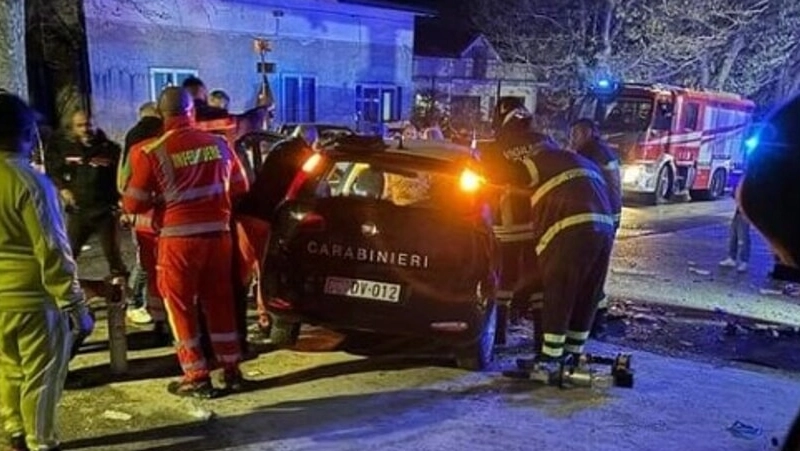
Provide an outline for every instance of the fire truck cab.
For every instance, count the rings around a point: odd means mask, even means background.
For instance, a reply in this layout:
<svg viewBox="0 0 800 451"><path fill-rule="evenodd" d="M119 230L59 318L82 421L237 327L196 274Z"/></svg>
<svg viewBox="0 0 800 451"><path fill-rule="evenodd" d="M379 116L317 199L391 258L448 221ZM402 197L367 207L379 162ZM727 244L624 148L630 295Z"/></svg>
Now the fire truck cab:
<svg viewBox="0 0 800 451"><path fill-rule="evenodd" d="M605 81L577 103L577 118L591 118L597 123L603 136L619 154L622 164L623 194L646 195L649 203L658 204L676 195L690 194L692 200L713 200L723 195L730 184L742 171L745 154L744 144L755 106L754 102L733 94L654 84L615 84Z"/></svg>

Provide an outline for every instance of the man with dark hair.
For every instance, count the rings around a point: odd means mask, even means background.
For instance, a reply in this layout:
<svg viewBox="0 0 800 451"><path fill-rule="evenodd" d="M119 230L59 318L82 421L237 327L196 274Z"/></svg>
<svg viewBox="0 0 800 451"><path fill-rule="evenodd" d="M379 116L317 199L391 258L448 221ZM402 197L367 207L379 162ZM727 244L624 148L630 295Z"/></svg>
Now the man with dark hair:
<svg viewBox="0 0 800 451"><path fill-rule="evenodd" d="M110 273L116 275L127 275L127 270L121 255L119 233L117 218L119 195L117 188L117 173L121 150L117 144L108 139L102 131L94 127L90 115L84 111L76 111L70 118L69 130L60 133L54 137L48 147L47 164L48 173L58 188L65 204L68 215L67 231L75 258L79 256L82 248L93 235L98 234L103 252L110 269Z"/></svg>
<svg viewBox="0 0 800 451"><path fill-rule="evenodd" d="M622 206L622 198L621 177L619 157L607 144L602 138L596 123L590 119L584 118L576 121L572 124L570 138L570 147L580 155L595 163L600 169L604 179L612 209L615 223L614 227L617 231L620 225ZM608 306L607 294L602 290L599 295L598 306L592 329L592 335L596 336L601 334L605 331Z"/></svg>
<svg viewBox="0 0 800 451"><path fill-rule="evenodd" d="M194 101L195 107L195 119L199 122L230 118L227 109L216 107L209 104L207 88L202 80L197 77L192 76L184 80L182 87L188 91Z"/></svg>
<svg viewBox="0 0 800 451"><path fill-rule="evenodd" d="M137 324L147 324L155 321L156 340L167 343L169 338L166 325L166 315L161 297L158 292L156 280L156 263L155 258L157 233L152 226L152 213L145 213L136 215L123 215L124 223L133 228L133 237L137 253L136 266L131 279L133 293L131 303L127 311L128 319ZM155 102L145 102L139 109L139 121L125 136L123 153L118 172L118 189L121 195L130 178L129 156L132 147L141 142L158 136L162 133L163 123Z"/></svg>
<svg viewBox="0 0 800 451"><path fill-rule="evenodd" d="M67 367L73 340L91 333L95 326L77 279L76 267L67 238L56 189L48 179L33 169L31 160L35 139L35 114L19 97L4 93L0 97L0 214L0 324L0 415L4 422L4 429L11 437L11 450L16 451L60 449L56 426L56 413L67 371Z"/></svg>
<svg viewBox="0 0 800 451"><path fill-rule="evenodd" d="M227 112L230 102L230 98L226 92L222 90L215 90L210 93L208 102L210 106L226 110Z"/></svg>
<svg viewBox="0 0 800 451"><path fill-rule="evenodd" d="M772 114L767 121L767 125L758 136L758 145L749 153L748 170L738 188L737 198L741 211L754 227L762 233L784 265L796 269L800 269L800 214L800 190L797 186L797 178L800 172L800 95ZM800 451L800 414L790 430L782 451Z"/></svg>

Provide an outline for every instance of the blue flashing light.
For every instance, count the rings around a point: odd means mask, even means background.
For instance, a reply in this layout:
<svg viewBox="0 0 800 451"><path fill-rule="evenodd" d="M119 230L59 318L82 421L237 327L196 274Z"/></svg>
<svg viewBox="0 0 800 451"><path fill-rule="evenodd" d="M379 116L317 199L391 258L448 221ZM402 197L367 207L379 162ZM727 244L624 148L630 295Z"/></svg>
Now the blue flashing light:
<svg viewBox="0 0 800 451"><path fill-rule="evenodd" d="M605 79L602 79L597 82L597 86L598 88L607 89L611 87L611 83L609 80Z"/></svg>
<svg viewBox="0 0 800 451"><path fill-rule="evenodd" d="M755 135L746 139L744 143L745 147L745 148L748 153L751 152L757 148L760 140L759 141L759 136Z"/></svg>

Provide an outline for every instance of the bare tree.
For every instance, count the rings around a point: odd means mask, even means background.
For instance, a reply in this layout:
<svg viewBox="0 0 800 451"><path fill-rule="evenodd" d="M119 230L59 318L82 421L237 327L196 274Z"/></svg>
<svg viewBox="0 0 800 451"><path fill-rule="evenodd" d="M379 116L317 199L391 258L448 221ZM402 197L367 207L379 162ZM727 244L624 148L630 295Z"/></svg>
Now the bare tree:
<svg viewBox="0 0 800 451"><path fill-rule="evenodd" d="M25 5L24 0L0 0L0 87L23 97L28 98L25 50Z"/></svg>

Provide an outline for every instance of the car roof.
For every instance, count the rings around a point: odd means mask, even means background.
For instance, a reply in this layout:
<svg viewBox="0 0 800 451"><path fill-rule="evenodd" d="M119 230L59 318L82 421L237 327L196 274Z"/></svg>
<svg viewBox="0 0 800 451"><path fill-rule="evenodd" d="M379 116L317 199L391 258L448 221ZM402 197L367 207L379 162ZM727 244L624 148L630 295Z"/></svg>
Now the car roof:
<svg viewBox="0 0 800 451"><path fill-rule="evenodd" d="M460 171L467 163L477 161L473 158L470 148L460 145L445 141L419 140L403 141L402 147L397 141L386 143L389 147L382 151L333 150L326 152L336 160L340 161L349 159L369 163L384 163L435 171L452 172Z"/></svg>

